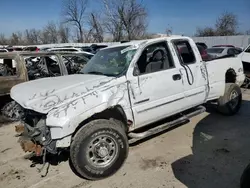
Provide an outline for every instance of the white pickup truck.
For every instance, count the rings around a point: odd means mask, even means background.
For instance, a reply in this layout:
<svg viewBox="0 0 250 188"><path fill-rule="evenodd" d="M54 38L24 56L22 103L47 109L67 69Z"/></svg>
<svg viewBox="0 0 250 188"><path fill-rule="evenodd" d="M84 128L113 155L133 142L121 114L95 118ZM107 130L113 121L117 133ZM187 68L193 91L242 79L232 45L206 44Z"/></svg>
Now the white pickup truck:
<svg viewBox="0 0 250 188"><path fill-rule="evenodd" d="M124 163L128 154L129 144L162 131L172 126L188 122L189 118L205 111L204 103L211 102L216 103L219 111L224 114L231 115L237 113L241 105L242 96L240 88L245 79L241 59L237 57L228 57L206 62L203 61L194 41L190 37L176 36L123 43L100 50L87 64L80 74L35 80L14 86L11 91L11 97L25 109L25 116L21 125L15 128L21 135L20 141L24 150L34 152L39 156L43 156L47 153L56 154L63 150L70 150L70 160L77 173L85 178L93 180L105 178L115 173ZM152 124L171 116L167 122L160 125Z"/></svg>

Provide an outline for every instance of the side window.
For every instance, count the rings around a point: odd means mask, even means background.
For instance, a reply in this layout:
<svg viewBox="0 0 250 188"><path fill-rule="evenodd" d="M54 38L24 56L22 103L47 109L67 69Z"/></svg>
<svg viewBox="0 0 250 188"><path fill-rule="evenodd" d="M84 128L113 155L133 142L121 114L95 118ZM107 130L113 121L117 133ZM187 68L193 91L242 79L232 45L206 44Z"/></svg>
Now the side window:
<svg viewBox="0 0 250 188"><path fill-rule="evenodd" d="M140 72L140 74L144 74L151 73L167 69L174 68L174 64L169 50L166 43L165 42L161 42L161 43L152 44L145 48L137 62L137 65Z"/></svg>
<svg viewBox="0 0 250 188"><path fill-rule="evenodd" d="M234 49L230 48L229 50L228 48L227 54L230 55L234 55L235 53Z"/></svg>
<svg viewBox="0 0 250 188"><path fill-rule="evenodd" d="M1 58L0 61L0 76L16 76L17 74L16 65L16 61L13 59L5 59Z"/></svg>
<svg viewBox="0 0 250 188"><path fill-rule="evenodd" d="M69 75L70 74L76 74L80 73L80 72L84 67L88 61L88 58L87 58L83 56L82 57L78 56L63 56L63 61L67 69Z"/></svg>
<svg viewBox="0 0 250 188"><path fill-rule="evenodd" d="M50 75L50 77L56 76L60 76L61 74L59 63L59 61L56 56L50 56L46 57L45 55L46 64L48 68L48 71Z"/></svg>
<svg viewBox="0 0 250 188"><path fill-rule="evenodd" d="M27 71L28 73L29 80L33 80L47 77L51 77L60 76L61 74L60 66L59 65L59 61L57 57L55 56L46 56L42 57L33 57L25 58Z"/></svg>
<svg viewBox="0 0 250 188"><path fill-rule="evenodd" d="M179 55L180 61L184 64L191 64L196 62L196 59L192 48L188 41L182 40L180 41L174 41L173 43L177 51L178 57Z"/></svg>

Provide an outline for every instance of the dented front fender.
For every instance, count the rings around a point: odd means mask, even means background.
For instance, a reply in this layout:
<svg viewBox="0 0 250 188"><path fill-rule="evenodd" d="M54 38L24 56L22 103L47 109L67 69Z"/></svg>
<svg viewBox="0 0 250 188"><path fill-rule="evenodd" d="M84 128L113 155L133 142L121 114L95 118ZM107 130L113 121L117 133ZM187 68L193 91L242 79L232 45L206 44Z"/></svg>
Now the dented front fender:
<svg viewBox="0 0 250 188"><path fill-rule="evenodd" d="M79 98L75 100L71 101L65 105L61 106L58 108L52 110L48 113L46 121L46 125L50 127L52 139L60 139L65 137L74 133L76 129L82 122L96 114L113 107L119 105L123 110L126 115L127 119L133 120L133 117L129 99L129 94L127 84L125 77L121 78L118 78L115 85L110 85L110 87L98 88L100 89L93 91L96 95L90 95L84 98Z"/></svg>

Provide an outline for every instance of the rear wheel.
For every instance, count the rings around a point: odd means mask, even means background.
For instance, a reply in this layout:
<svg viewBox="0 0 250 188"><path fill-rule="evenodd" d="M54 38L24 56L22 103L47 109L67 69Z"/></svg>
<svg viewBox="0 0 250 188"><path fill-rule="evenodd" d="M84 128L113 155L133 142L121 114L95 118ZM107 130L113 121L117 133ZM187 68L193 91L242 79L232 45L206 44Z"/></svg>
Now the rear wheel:
<svg viewBox="0 0 250 188"><path fill-rule="evenodd" d="M232 115L236 114L239 110L241 106L242 99L242 95L240 87L236 84L232 83L227 83L229 84L226 84L224 96L220 97L218 101L218 111L223 114L226 115Z"/></svg>
<svg viewBox="0 0 250 188"><path fill-rule="evenodd" d="M92 121L83 126L76 134L73 139L70 149L70 159L75 170L83 177L92 180L102 179L108 177L112 175L119 170L124 163L128 155L128 142L127 137L123 128L118 124L111 120L100 119Z"/></svg>

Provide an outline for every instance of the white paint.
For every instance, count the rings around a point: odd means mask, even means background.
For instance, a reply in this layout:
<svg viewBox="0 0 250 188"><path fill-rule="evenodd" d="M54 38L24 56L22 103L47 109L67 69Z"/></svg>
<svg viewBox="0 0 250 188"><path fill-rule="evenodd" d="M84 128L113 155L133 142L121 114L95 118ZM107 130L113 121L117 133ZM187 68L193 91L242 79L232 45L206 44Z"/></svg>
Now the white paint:
<svg viewBox="0 0 250 188"><path fill-rule="evenodd" d="M250 63L250 44L241 55L242 61L249 63Z"/></svg>
<svg viewBox="0 0 250 188"><path fill-rule="evenodd" d="M46 125L51 128L51 135L52 139L57 139L57 147L68 147L70 144L69 140L70 136L81 122L95 114L118 105L122 107L128 119L134 122L130 130L131 131L135 129L190 108L194 106L202 104L208 100L217 99L224 94L225 82L225 73L230 68L234 69L237 74L237 82L240 86L245 78L243 72L238 70L242 69L242 65L240 57L228 58L206 62L202 61L200 55L196 46L192 39L187 37L174 36L162 38L124 43L116 46L127 46L136 45L137 50L131 62L126 75L118 78L95 75L73 75L40 79L20 84L12 88L10 96L26 109L30 109L42 113L47 114ZM163 41L166 41L169 45L175 64L175 68L138 76L133 76L134 67L144 48L151 44ZM171 42L174 39L185 39L189 41L195 53L196 63L189 65L194 77L194 84L188 85L187 76L176 55ZM182 80L173 81L172 75L182 73Z"/></svg>

